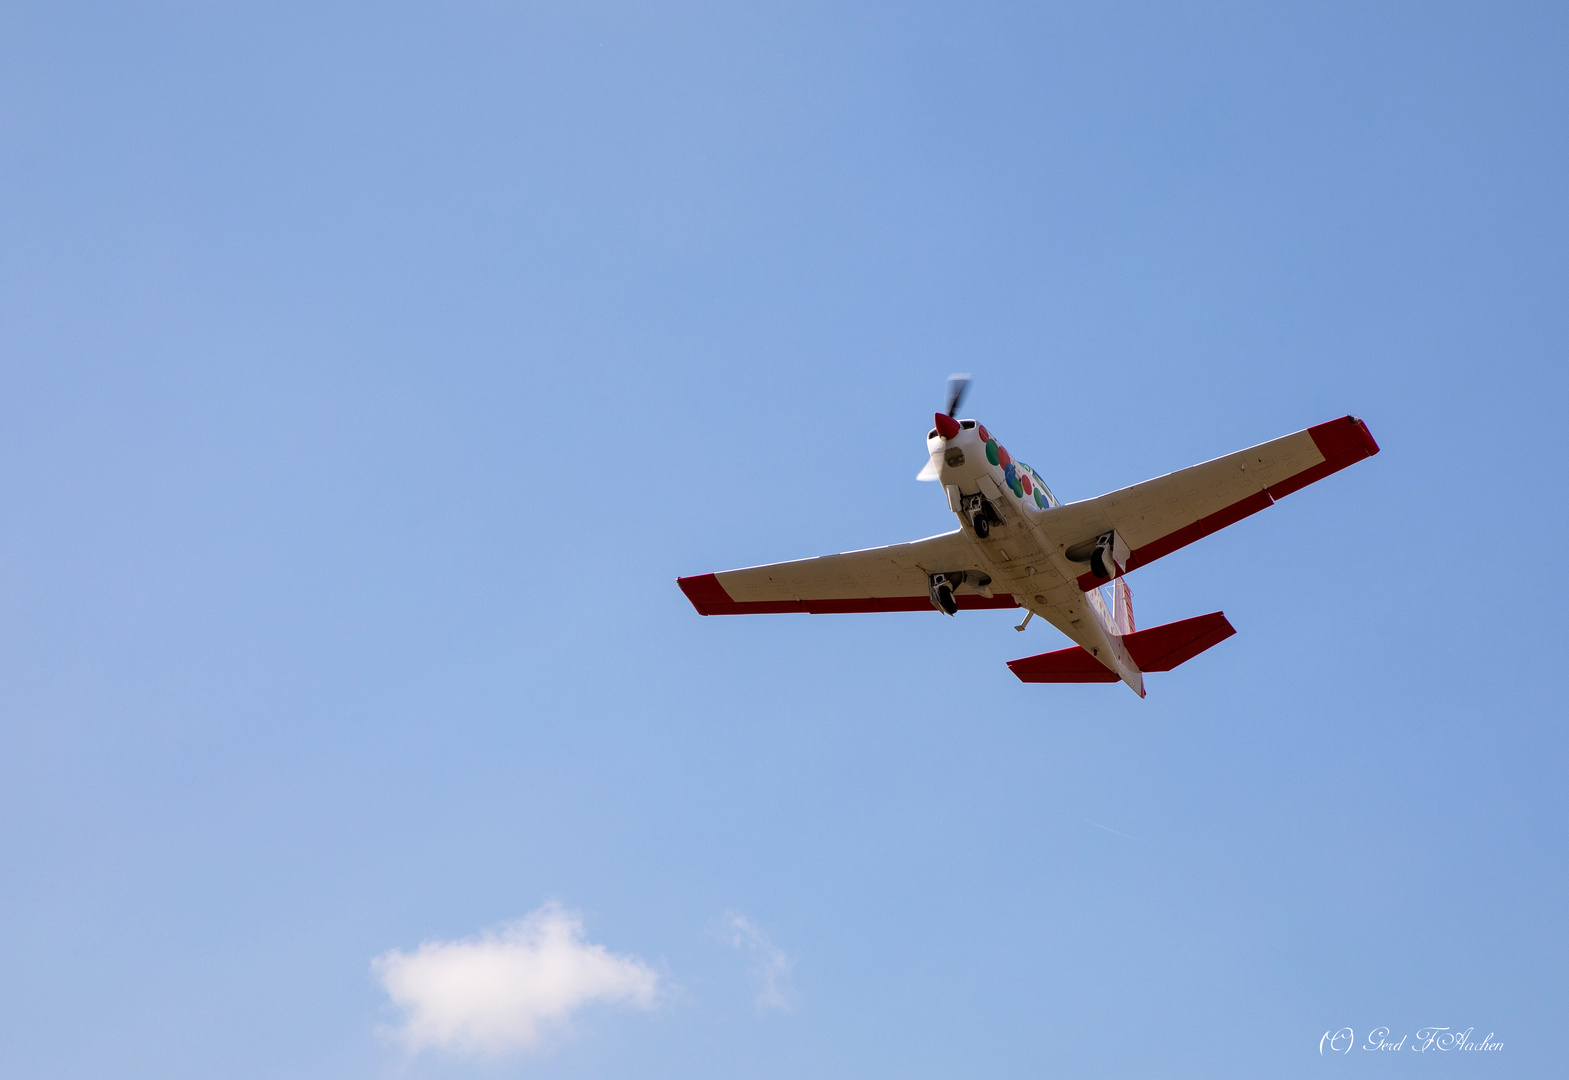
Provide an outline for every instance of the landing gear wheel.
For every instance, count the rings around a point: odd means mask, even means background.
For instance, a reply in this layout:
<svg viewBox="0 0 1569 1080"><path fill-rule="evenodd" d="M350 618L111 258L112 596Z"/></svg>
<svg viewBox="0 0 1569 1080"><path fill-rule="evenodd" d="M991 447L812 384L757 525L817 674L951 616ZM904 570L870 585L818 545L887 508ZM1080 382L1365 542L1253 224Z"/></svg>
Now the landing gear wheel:
<svg viewBox="0 0 1569 1080"><path fill-rule="evenodd" d="M1113 577L1112 573L1108 566L1108 550L1103 547L1099 547L1092 553L1090 561L1092 573L1098 578L1104 580Z"/></svg>
<svg viewBox="0 0 1569 1080"><path fill-rule="evenodd" d="M989 534L989 522L984 515L977 515L973 522L973 526L976 536L981 539L987 538Z"/></svg>
<svg viewBox="0 0 1569 1080"><path fill-rule="evenodd" d="M938 586L937 599L941 610L950 615L956 614L958 608L951 589L946 584Z"/></svg>

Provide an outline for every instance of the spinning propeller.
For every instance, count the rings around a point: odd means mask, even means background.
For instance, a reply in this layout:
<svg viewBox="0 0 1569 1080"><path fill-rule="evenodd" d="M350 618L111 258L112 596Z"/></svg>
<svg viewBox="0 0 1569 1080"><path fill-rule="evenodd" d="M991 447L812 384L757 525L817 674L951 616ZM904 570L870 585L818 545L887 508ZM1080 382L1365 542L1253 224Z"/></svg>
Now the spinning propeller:
<svg viewBox="0 0 1569 1080"><path fill-rule="evenodd" d="M970 385L972 375L966 373L949 376L947 387L947 407L945 412L935 414L935 425L939 434L946 439L957 435L960 429L956 419L956 413ZM938 480L939 474L934 456L917 476L917 480L928 481Z"/></svg>
<svg viewBox="0 0 1569 1080"><path fill-rule="evenodd" d="M956 418L957 411L969 387L972 376L968 373L951 375L948 380L948 404L944 414L951 418Z"/></svg>

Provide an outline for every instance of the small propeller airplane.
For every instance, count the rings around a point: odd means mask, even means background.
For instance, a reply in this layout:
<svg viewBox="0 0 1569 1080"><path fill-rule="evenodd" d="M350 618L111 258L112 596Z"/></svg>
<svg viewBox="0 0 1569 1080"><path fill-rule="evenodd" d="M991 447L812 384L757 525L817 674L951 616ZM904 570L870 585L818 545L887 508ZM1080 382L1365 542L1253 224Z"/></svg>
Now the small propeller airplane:
<svg viewBox="0 0 1569 1080"><path fill-rule="evenodd" d="M1011 661L1007 665L1025 683L1124 682L1143 698L1145 673L1170 670L1236 633L1221 611L1142 630L1135 629L1126 574L1272 505L1277 500L1380 451L1363 421L1347 416L1095 498L1062 505L1036 471L1014 457L983 424L955 417L971 378L961 374L950 379L946 412L937 413L926 440L930 460L916 479L940 481L961 528L914 542L676 579L699 614L893 612L933 608L952 616L960 610L1024 607L1021 632L1036 614L1064 633L1075 646Z"/></svg>

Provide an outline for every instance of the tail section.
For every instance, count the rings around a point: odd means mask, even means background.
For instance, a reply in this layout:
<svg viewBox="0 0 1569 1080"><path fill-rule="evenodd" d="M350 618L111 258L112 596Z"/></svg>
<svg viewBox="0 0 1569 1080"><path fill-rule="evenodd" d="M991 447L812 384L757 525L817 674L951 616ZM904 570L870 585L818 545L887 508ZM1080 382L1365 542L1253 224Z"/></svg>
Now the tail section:
<svg viewBox="0 0 1569 1080"><path fill-rule="evenodd" d="M1168 671L1236 633L1222 612L1216 612L1139 631L1132 630L1131 598L1121 580L1115 598L1119 631L1124 613L1129 631L1121 639L1142 673ZM1044 683L1119 682L1121 678L1082 647L1074 647L1010 661L1007 666L1023 681Z"/></svg>

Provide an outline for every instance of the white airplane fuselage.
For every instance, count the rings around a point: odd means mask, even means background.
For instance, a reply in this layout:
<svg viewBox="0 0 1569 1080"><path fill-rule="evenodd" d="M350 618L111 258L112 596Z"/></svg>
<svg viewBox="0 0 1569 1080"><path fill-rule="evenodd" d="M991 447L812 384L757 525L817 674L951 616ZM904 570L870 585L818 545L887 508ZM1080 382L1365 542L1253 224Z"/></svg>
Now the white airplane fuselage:
<svg viewBox="0 0 1569 1080"><path fill-rule="evenodd" d="M1126 585L1120 581L1120 567L1107 567L1118 580L1113 612L1098 587L1084 590L1079 583L1088 563L1068 557L1070 543L1082 546L1083 536L1053 536L1051 511L1060 504L1036 471L1015 459L983 425L971 420L955 421L939 416L939 423L946 421L951 435L933 427L926 440L931 462L922 476L939 480L965 535L991 579L982 586L985 590L1010 592L1027 611L1044 619L1113 670L1135 692L1144 695L1142 675L1121 639L1133 629ZM1126 555L1119 549L1115 561L1120 564Z"/></svg>
<svg viewBox="0 0 1569 1080"><path fill-rule="evenodd" d="M1146 628L1134 628L1126 574L1258 513L1293 493L1379 453L1379 446L1362 420L1349 414L1094 497L1061 505L1036 471L1015 459L982 424L953 418L969 378L956 375L950 382L946 411L935 415L927 440L929 460L916 479L938 481L960 527L912 541L677 578L678 585L701 616L800 613L821 615L931 610L955 616L959 611L1025 607L1021 631L1037 614L1073 641L1073 646L1008 661L1009 670L1025 683L1125 683L1143 697L1146 673L1170 671L1236 633L1221 610Z"/></svg>

